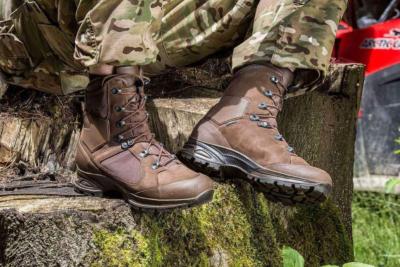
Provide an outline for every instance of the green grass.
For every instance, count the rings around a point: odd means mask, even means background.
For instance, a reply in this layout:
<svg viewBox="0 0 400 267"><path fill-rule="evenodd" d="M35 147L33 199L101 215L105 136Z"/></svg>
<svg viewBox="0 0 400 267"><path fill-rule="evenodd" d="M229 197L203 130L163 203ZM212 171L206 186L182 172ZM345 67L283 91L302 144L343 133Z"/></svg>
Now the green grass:
<svg viewBox="0 0 400 267"><path fill-rule="evenodd" d="M358 192L354 194L353 207L353 231L355 258L356 261L376 265L374 266L396 267L400 267L400 196L389 195L374 193L360 193Z"/></svg>

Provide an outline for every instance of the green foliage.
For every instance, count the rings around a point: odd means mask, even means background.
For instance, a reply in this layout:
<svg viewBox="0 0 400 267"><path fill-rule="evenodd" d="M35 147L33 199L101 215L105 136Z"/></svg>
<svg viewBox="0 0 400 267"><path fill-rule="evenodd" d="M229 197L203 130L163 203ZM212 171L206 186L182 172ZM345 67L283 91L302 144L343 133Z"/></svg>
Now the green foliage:
<svg viewBox="0 0 400 267"><path fill-rule="evenodd" d="M388 193L394 193L394 192L396 188L396 187L400 185L400 179L398 178L392 178L394 179L390 179L386 182L385 187L385 192Z"/></svg>
<svg viewBox="0 0 400 267"><path fill-rule="evenodd" d="M356 262L349 262L351 263L347 263L342 266L343 267L374 267L374 266L362 263ZM324 267L340 267L336 265L323 265L325 266L321 266Z"/></svg>
<svg viewBox="0 0 400 267"><path fill-rule="evenodd" d="M343 267L374 267L374 266L362 263L356 262L349 262L351 263L347 263L342 266ZM324 267L340 267L337 265L323 265L325 266L321 266Z"/></svg>
<svg viewBox="0 0 400 267"><path fill-rule="evenodd" d="M284 247L282 250L283 266L286 267L304 267L304 259L303 257L300 253L293 249L289 247Z"/></svg>
<svg viewBox="0 0 400 267"><path fill-rule="evenodd" d="M396 150L393 152L398 155L400 155L400 149ZM400 138L396 138L398 139L395 139L395 142L400 145Z"/></svg>
<svg viewBox="0 0 400 267"><path fill-rule="evenodd" d="M395 195L388 195L376 193L367 193L355 192L353 202L353 233L355 257L356 261L366 262L381 267L396 267L400 266L400 229L399 225L400 219L400 197Z"/></svg>
<svg viewBox="0 0 400 267"><path fill-rule="evenodd" d="M344 267L374 267L374 266L366 264L355 262L350 262L352 263L347 263L342 266Z"/></svg>
<svg viewBox="0 0 400 267"><path fill-rule="evenodd" d="M289 247L284 247L281 252L282 253L283 263L283 267L304 267L304 259L302 255L297 251ZM366 264L355 262L351 262L343 265L342 267L374 267L374 266ZM340 267L337 265L325 265L321 267Z"/></svg>

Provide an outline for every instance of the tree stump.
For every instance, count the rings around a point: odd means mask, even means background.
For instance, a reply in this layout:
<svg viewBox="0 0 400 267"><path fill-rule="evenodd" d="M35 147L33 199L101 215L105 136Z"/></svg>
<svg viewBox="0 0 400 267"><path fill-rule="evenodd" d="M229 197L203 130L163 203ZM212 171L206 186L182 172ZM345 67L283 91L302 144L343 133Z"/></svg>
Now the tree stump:
<svg viewBox="0 0 400 267"><path fill-rule="evenodd" d="M288 100L280 119L281 128L287 139L305 159L331 173L335 184L333 195L325 204L311 207L290 207L268 202L263 194L255 191L247 183L231 179L217 183L215 198L212 203L189 210L178 210L170 212L147 212L130 209L123 201L116 199L102 199L77 195L68 183L73 176L75 151L81 123L80 106L81 96L77 95L58 98L37 93L24 92L11 88L1 102L0 125L0 161L3 177L0 187L0 266L282 266L280 250L284 246L292 246L305 256L306 266L319 266L323 264L341 264L352 260L351 215L352 177L356 118L362 89L362 65L332 65L330 78L316 91L307 95ZM225 62L217 60L197 68L187 68L170 75L155 78L154 87L149 89L153 97L149 104L151 124L158 137L171 150L176 151L182 146L194 126L211 106L217 102L220 91L230 79Z"/></svg>

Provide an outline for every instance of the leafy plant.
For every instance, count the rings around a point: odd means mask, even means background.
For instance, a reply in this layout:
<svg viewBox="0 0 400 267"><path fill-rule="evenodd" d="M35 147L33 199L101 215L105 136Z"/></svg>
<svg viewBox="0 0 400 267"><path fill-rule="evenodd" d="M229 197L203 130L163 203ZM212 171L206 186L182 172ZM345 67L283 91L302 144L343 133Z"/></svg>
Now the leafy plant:
<svg viewBox="0 0 400 267"><path fill-rule="evenodd" d="M395 141L399 146L400 144L400 138L396 138L398 139L395 139ZM394 151L395 154L400 155L400 149L398 149Z"/></svg>
<svg viewBox="0 0 400 267"><path fill-rule="evenodd" d="M342 266L344 267L374 267L374 266L366 264L355 262L350 262L352 263L347 263Z"/></svg>
<svg viewBox="0 0 400 267"><path fill-rule="evenodd" d="M302 255L299 252L292 248L288 247L284 247L282 250L283 266L286 267L304 267L304 259ZM347 263L342 266L343 267L374 267L374 266L366 264L355 262L350 262L352 263ZM340 267L337 265L324 265L326 266L321 266L324 267Z"/></svg>
<svg viewBox="0 0 400 267"><path fill-rule="evenodd" d="M297 251L296 250L289 247L284 247L282 250L283 266L286 267L304 267L304 259L302 255Z"/></svg>
<svg viewBox="0 0 400 267"><path fill-rule="evenodd" d="M396 187L400 185L400 179L398 178L391 178L393 179L389 179L385 184L385 193L394 193L394 192L396 188Z"/></svg>
<svg viewBox="0 0 400 267"><path fill-rule="evenodd" d="M392 178L387 181L385 185L385 192L388 193L394 193L396 187L400 185L400 178ZM400 149L398 149L394 151L394 154L399 155L400 155ZM395 143L399 144L400 146L400 138L396 138L398 139L395 139Z"/></svg>
<svg viewBox="0 0 400 267"><path fill-rule="evenodd" d="M355 262L349 262L351 263L347 263L342 266L343 267L374 267L374 266L366 264ZM325 266L321 266L324 267L341 267L337 265L323 265Z"/></svg>
<svg viewBox="0 0 400 267"><path fill-rule="evenodd" d="M353 220L353 228L354 250L356 261L369 263L379 267L400 267L400 229L399 225L400 217L400 196L393 194L387 194L367 192L355 192L353 198L352 212Z"/></svg>

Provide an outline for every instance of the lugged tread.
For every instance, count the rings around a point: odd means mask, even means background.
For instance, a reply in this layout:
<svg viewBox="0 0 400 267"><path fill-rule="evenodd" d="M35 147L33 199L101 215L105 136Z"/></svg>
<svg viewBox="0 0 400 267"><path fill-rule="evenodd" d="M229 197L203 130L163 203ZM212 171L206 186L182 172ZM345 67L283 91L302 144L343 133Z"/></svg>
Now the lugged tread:
<svg viewBox="0 0 400 267"><path fill-rule="evenodd" d="M130 205L134 210L142 211L157 212L155 211L162 212L168 212L172 210L179 209L186 209L198 206L205 204L209 202L213 199L213 195L214 191L210 190L202 193L199 197L195 199L190 202L184 203L171 204L159 205L143 204L135 201L128 197L126 193L121 192L117 192L119 197L120 198L124 199L126 203ZM79 178L73 182L75 191L81 194L94 197L107 197L109 192L104 192L97 188L89 189L91 188L85 188L80 185L80 180L85 178Z"/></svg>
<svg viewBox="0 0 400 267"><path fill-rule="evenodd" d="M325 201L327 197L324 193L325 191L322 185L318 189L317 186L309 186L287 182L281 179L278 179L272 182L268 179L263 180L250 174L244 173L240 169L228 166L225 166L196 157L194 153L188 152L191 150L185 146L183 150L178 155L183 162L196 171L201 172L213 178L226 180L230 178L226 174L226 169L230 168L230 172L234 172L241 176L245 175L245 180L251 183L257 191L263 192L266 198L274 202L280 202L285 205L316 205Z"/></svg>

